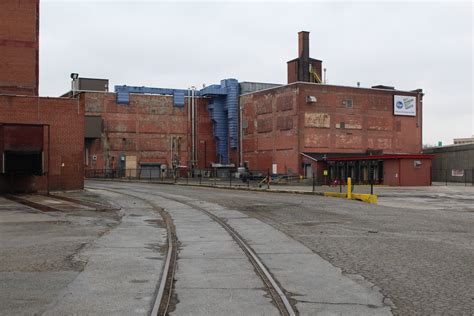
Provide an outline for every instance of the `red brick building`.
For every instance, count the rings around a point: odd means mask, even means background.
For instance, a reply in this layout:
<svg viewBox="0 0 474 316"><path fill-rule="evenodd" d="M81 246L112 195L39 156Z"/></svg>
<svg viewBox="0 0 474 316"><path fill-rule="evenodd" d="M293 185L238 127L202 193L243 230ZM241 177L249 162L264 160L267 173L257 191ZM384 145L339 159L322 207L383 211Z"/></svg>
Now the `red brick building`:
<svg viewBox="0 0 474 316"><path fill-rule="evenodd" d="M0 3L0 93L16 94L21 95L38 95L39 75L39 0L2 0Z"/></svg>
<svg viewBox="0 0 474 316"><path fill-rule="evenodd" d="M183 90L123 86L118 93L108 93L108 80L80 78L67 98L39 98L38 92L39 0L7 0L0 3L0 191L45 191L49 189L79 189L83 187L84 168L88 170L106 169L132 176L142 168L157 168L158 174L162 168L178 167L202 169L216 163L226 166L246 165L252 170L270 170L274 173L315 176L323 183L352 176L358 182L376 181L391 185L426 185L430 183L431 156L421 154L422 130L422 90L399 91L389 87L379 86L369 88L347 87L324 84L322 61L309 57L309 32L299 32L298 58L288 62L288 85L249 83L244 86L233 79L222 80L220 85L212 85L195 92L197 97L191 97ZM89 92L95 85L105 90L100 92ZM118 101L125 96L126 102Z"/></svg>
<svg viewBox="0 0 474 316"><path fill-rule="evenodd" d="M187 98L183 107L177 107L173 105L173 97L169 95L158 95L130 94L130 102L126 104L117 104L116 93L84 92L86 119L90 121L97 118L94 124L99 124L99 133L92 135L86 135L85 150L86 169L99 169L124 170L134 176L137 168L171 168L173 164L177 166L190 166L192 158L192 140L190 112L190 99ZM207 107L207 100L203 98L195 98L196 119L195 154L195 167L203 168L215 161L215 143L212 133L212 126Z"/></svg>
<svg viewBox="0 0 474 316"><path fill-rule="evenodd" d="M6 0L0 2L0 192L25 191L29 192L65 189L82 189L84 169L83 159L84 127L84 100L78 97L71 99L38 97L39 0Z"/></svg>
<svg viewBox="0 0 474 316"><path fill-rule="evenodd" d="M84 165L83 161L84 127L84 102L80 99L73 99L0 95L0 158L3 167L0 173L0 192L17 191L34 192L38 191L83 189ZM29 140L37 138L38 134L42 135L33 144ZM35 159L40 159L39 165L34 163ZM7 142L7 136L11 140Z"/></svg>
<svg viewBox="0 0 474 316"><path fill-rule="evenodd" d="M269 85L254 83L250 92L244 91L239 98L241 112L241 148L229 146L226 153L229 158L229 165L245 165L251 170L269 170L273 173L300 175L308 177L316 176L319 182L328 183L351 176L358 184L373 181L390 185L430 185L431 156L421 154L422 134L422 90L400 91L391 87L379 86L367 88L327 85L322 82L322 61L309 58L309 32L299 32L299 57L288 62L288 85ZM216 148L215 119L210 114L213 101L206 97L196 97L196 125L193 139L192 114L188 97L181 108L174 106L173 95L159 95L131 94L126 105L117 102L118 95L114 93L99 93L85 92L86 121L92 117L101 118L95 122L101 125L100 132L93 137L86 136L86 164L88 169L102 169L123 170L136 170L140 168L182 166L193 168L203 168L220 161ZM201 90L204 96L208 93L212 94L220 88L211 86ZM148 91L167 91L172 94L174 89L144 88ZM133 177L136 171L129 171ZM146 91L139 87L135 89Z"/></svg>
<svg viewBox="0 0 474 316"><path fill-rule="evenodd" d="M299 58L289 62L288 85L241 95L243 139L243 160L250 169L267 170L281 174L297 174L309 177L316 176L319 182L329 182L351 176L358 182L369 182L371 178L377 182L393 185L430 185L431 156L421 154L422 144L422 90L400 91L390 87L378 86L371 88L348 87L314 83L322 80L320 61L309 58L308 32L299 32ZM309 67L312 62L317 65Z"/></svg>

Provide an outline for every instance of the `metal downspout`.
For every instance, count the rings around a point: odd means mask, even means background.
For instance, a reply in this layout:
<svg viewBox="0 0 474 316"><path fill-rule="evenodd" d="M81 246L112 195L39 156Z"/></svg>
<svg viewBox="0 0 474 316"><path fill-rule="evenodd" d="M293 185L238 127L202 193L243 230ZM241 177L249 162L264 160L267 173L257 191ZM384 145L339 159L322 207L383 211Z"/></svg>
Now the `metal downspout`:
<svg viewBox="0 0 474 316"><path fill-rule="evenodd" d="M240 129L240 164L241 168L244 164L243 163L243 125L243 108L239 101L240 112L239 110L240 119L239 117Z"/></svg>
<svg viewBox="0 0 474 316"><path fill-rule="evenodd" d="M195 97L195 88L196 87L192 86L191 95L191 113L192 133L192 159L191 164L192 162L192 166L194 169L195 155Z"/></svg>

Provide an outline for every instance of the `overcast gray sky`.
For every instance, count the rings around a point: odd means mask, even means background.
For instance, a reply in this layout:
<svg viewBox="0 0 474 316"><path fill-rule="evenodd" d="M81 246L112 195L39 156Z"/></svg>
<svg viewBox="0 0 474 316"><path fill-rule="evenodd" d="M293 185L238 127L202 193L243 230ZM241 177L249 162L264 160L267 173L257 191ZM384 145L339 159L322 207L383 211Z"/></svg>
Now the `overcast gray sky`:
<svg viewBox="0 0 474 316"><path fill-rule="evenodd" d="M223 78L235 78L241 81L255 81L277 83L286 83L286 61L297 57L297 32L303 30L310 31L310 57L323 60L323 67L327 68L327 79L330 84L355 86L358 81L364 88L379 84L390 85L402 90L423 89L425 93L423 139L425 144L435 144L438 140L448 145L455 138L474 135L473 52L473 6L471 2L321 2L266 2L228 1L213 2L115 1L111 0L81 1L41 0L40 25L40 94L46 96L58 96L70 89L70 72L77 72L83 77L109 78L111 86L121 84L157 87L181 88L216 83Z"/></svg>

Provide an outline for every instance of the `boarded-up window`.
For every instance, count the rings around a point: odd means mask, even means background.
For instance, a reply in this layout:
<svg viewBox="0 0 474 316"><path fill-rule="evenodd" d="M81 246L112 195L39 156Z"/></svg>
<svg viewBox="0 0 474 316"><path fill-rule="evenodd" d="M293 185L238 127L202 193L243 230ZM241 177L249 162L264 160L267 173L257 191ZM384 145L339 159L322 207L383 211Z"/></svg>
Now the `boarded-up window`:
<svg viewBox="0 0 474 316"><path fill-rule="evenodd" d="M265 100L264 102L257 104L257 114L262 114L271 113L272 111L272 105L271 100Z"/></svg>
<svg viewBox="0 0 474 316"><path fill-rule="evenodd" d="M261 119L257 121L257 129L258 133L261 133L270 132L273 130L272 123L272 119L270 118L268 119Z"/></svg>
<svg viewBox="0 0 474 316"><path fill-rule="evenodd" d="M293 119L290 117L278 117L277 120L277 129L282 130L289 130L293 128Z"/></svg>
<svg viewBox="0 0 474 316"><path fill-rule="evenodd" d="M293 99L291 95L287 95L289 96L283 96L278 98L277 101L277 110L280 111L285 111L293 109Z"/></svg>

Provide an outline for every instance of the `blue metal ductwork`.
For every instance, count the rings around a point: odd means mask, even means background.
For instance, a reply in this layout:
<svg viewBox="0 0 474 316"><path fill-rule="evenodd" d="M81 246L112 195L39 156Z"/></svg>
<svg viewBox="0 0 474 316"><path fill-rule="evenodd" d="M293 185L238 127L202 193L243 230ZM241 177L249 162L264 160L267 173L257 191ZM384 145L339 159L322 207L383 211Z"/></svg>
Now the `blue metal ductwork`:
<svg viewBox="0 0 474 316"><path fill-rule="evenodd" d="M195 92L195 96L201 96L210 98L210 100L208 108L210 112L213 125L213 134L216 141L217 153L221 164L229 164L229 148L236 149L238 146L238 127L239 109L238 105L240 92L240 87L237 79L226 79L221 81L219 85L211 85ZM182 89L172 89L129 86L124 85L120 86L115 86L116 99L117 104L130 104L130 93L168 95L173 95L173 105L176 107L184 107L185 103L185 97L189 91Z"/></svg>
<svg viewBox="0 0 474 316"><path fill-rule="evenodd" d="M213 127L213 134L216 141L216 151L218 155L220 163L226 164L229 160L228 153L228 145L227 132L226 115L224 97L219 96L212 98L208 107L211 115L211 119Z"/></svg>
<svg viewBox="0 0 474 316"><path fill-rule="evenodd" d="M212 85L200 90L200 95L210 97L211 99L208 108L211 114L211 118L213 123L213 130L217 145L217 153L220 158L220 163L225 164L229 164L229 154L228 149L229 147L234 149L238 147L238 118L239 114L238 110L239 84L236 79L226 79L221 81L221 85Z"/></svg>
<svg viewBox="0 0 474 316"><path fill-rule="evenodd" d="M114 87L116 94L116 100L117 104L129 104L130 100L130 93L148 94L165 95L173 95L173 106L178 107L184 107L185 103L185 96L188 90L180 89L153 88L149 87L145 87L129 86L124 85L120 86L116 86Z"/></svg>
<svg viewBox="0 0 474 316"><path fill-rule="evenodd" d="M228 113L229 138L231 148L236 149L238 146L238 130L239 108L238 104L239 100L239 84L237 80L233 79L227 79L226 82L227 91L228 91L226 102L226 106Z"/></svg>

